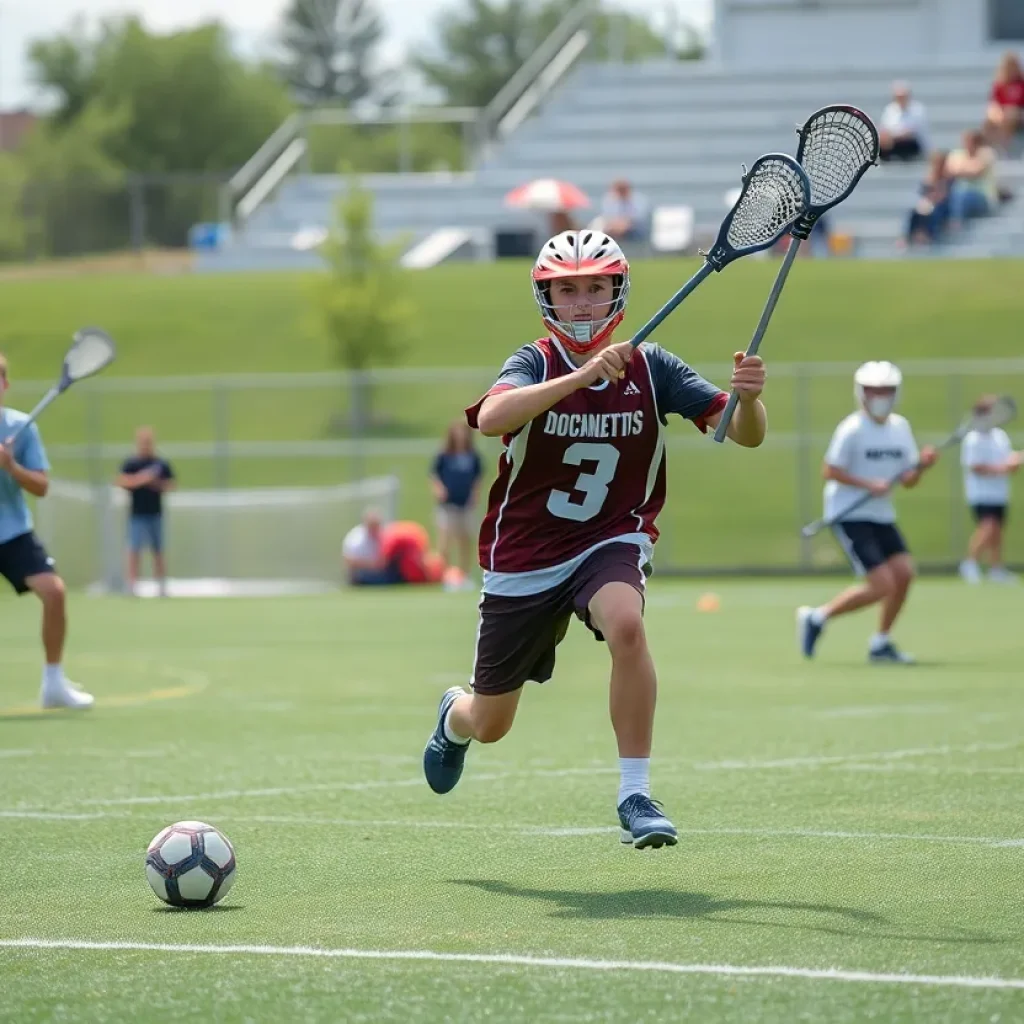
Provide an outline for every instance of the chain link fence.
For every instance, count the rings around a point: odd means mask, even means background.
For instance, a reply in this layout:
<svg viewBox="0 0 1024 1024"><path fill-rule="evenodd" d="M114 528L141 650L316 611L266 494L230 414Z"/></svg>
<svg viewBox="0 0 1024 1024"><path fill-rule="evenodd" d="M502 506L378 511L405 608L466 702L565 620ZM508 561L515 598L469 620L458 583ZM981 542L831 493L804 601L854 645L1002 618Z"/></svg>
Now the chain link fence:
<svg viewBox="0 0 1024 1024"><path fill-rule="evenodd" d="M399 514L433 526L434 516L427 476L447 426L493 382L494 369L430 369L379 370L362 374L240 375L230 377L100 378L80 385L49 410L41 425L57 478L107 486L130 451L135 427L154 426L162 453L174 462L183 489L325 486L389 476L400 478ZM769 438L757 451L717 445L674 418L667 434L669 499L659 522L658 569L683 572L790 573L841 569L842 553L827 534L811 540L801 538L800 527L821 514L821 460L834 426L853 408L852 363L772 364L765 400L769 416ZM944 362L924 361L901 363L905 380L900 409L912 422L920 444L938 440L953 429L980 393L1024 392L1024 359ZM906 533L922 566L951 567L959 560L971 528L957 452L953 449L916 489L900 494L897 500ZM8 401L16 407L29 408L47 387L43 383L15 382ZM1024 534L1010 522L1008 554L1011 562L1024 564ZM478 443L491 479L501 444L482 437ZM728 366L698 366L712 380L728 379ZM1024 447L1024 424L1010 430L1016 445Z"/></svg>

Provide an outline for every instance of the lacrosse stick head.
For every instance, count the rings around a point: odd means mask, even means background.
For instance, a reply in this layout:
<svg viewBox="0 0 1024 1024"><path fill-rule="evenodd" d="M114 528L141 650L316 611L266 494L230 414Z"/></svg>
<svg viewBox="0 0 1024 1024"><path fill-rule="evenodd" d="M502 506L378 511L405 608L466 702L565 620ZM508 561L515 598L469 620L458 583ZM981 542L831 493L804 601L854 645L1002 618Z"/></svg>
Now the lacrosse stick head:
<svg viewBox="0 0 1024 1024"><path fill-rule="evenodd" d="M722 224L714 245L705 258L715 271L720 271L733 260L773 246L810 207L811 188L808 176L797 160L787 154L771 153L759 157L748 171L744 170L740 195Z"/></svg>
<svg viewBox="0 0 1024 1024"><path fill-rule="evenodd" d="M967 419L965 432L970 431L979 431L983 432L1000 427L1014 420L1017 414L1016 402L1011 396L986 396L978 400Z"/></svg>
<svg viewBox="0 0 1024 1024"><path fill-rule="evenodd" d="M807 215L801 218L793 232L798 238L807 239L818 217L847 198L870 167L879 162L879 137L876 127L868 116L857 108L849 105L837 104L824 107L812 114L798 131L799 139L797 159L806 171L811 183L811 198Z"/></svg>
<svg viewBox="0 0 1024 1024"><path fill-rule="evenodd" d="M113 340L106 332L94 327L85 327L75 333L72 345L65 356L59 388L62 392L73 383L100 372L112 362L117 354Z"/></svg>

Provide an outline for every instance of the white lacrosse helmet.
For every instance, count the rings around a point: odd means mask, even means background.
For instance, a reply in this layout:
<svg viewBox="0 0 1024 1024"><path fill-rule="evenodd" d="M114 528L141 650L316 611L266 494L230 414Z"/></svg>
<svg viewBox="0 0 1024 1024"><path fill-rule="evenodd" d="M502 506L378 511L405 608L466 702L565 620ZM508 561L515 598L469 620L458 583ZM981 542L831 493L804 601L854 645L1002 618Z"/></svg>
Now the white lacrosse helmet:
<svg viewBox="0 0 1024 1024"><path fill-rule="evenodd" d="M551 238L542 248L532 270L534 294L544 322L549 331L574 353L584 354L594 349L608 338L623 319L630 288L629 264L618 243L603 231L582 230L564 232ZM611 276L614 282L613 299L609 315L602 320L564 321L559 318L551 299L550 282L555 279L583 276Z"/></svg>
<svg viewBox="0 0 1024 1024"><path fill-rule="evenodd" d="M898 402L902 381L902 374L898 367L888 361L868 361L859 367L854 376L854 391L858 404L875 419L884 420L890 415ZM891 395L866 397L865 392L866 388L891 390Z"/></svg>

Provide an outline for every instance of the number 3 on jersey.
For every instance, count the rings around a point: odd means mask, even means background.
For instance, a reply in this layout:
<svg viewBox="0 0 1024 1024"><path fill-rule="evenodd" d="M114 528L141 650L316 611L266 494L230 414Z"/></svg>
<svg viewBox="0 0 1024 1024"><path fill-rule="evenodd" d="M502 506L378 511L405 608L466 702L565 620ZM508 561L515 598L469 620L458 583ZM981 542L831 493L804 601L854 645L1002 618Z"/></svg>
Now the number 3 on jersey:
<svg viewBox="0 0 1024 1024"><path fill-rule="evenodd" d="M547 510L556 517L579 522L586 522L598 515L608 495L609 486L614 478L621 452L611 444L579 442L568 447L563 458L563 464L577 466L587 463L595 463L596 467L592 473L581 473L574 485L574 491L584 494L584 499L581 503L571 501L572 493L553 489L547 503Z"/></svg>

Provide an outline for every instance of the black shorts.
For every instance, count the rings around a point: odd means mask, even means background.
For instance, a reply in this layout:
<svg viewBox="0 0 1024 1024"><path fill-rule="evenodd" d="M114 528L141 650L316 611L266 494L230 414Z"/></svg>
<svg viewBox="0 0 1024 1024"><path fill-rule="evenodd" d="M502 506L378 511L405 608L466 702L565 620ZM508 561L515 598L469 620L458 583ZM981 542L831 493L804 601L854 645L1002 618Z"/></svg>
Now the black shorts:
<svg viewBox="0 0 1024 1024"><path fill-rule="evenodd" d="M986 504L971 505L971 510L974 517L975 521L980 522L986 519L993 519L1001 524L1005 521L1007 513L1007 509L1006 505Z"/></svg>
<svg viewBox="0 0 1024 1024"><path fill-rule="evenodd" d="M480 606L480 617L472 684L475 692L485 695L500 695L518 690L529 680L543 683L550 679L554 671L556 647L565 638L573 613L591 630L599 641L605 639L590 620L589 604L600 589L610 582L626 582L644 596L646 579L639 548L634 544L614 543L597 549L560 585L537 594L513 597L484 594Z"/></svg>
<svg viewBox="0 0 1024 1024"><path fill-rule="evenodd" d="M34 533L29 532L18 536L0 545L0 575L6 579L18 594L23 594L29 591L25 581L32 576L55 573L54 562Z"/></svg>
<svg viewBox="0 0 1024 1024"><path fill-rule="evenodd" d="M907 553L909 549L900 531L894 524L869 521L846 521L835 524L832 528L834 533L855 572L859 575L864 575L897 555Z"/></svg>

